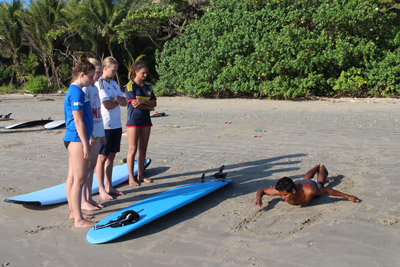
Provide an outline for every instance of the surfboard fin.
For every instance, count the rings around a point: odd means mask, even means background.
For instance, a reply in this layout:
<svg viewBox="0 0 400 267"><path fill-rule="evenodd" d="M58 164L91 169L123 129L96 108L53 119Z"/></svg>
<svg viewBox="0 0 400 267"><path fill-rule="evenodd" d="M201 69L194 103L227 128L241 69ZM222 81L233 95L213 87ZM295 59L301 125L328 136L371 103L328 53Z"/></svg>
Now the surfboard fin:
<svg viewBox="0 0 400 267"><path fill-rule="evenodd" d="M203 173L201 178L201 182L202 184L205 180L205 173Z"/></svg>
<svg viewBox="0 0 400 267"><path fill-rule="evenodd" d="M226 177L227 173L223 173L223 171L225 167L225 165L222 165L219 170L220 171L214 174L215 179L220 179L224 181Z"/></svg>

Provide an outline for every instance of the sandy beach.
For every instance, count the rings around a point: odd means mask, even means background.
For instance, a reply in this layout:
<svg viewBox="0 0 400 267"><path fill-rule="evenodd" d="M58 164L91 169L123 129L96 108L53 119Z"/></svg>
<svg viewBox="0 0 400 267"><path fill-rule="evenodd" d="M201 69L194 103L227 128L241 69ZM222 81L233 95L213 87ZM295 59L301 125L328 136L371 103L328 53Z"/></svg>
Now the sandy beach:
<svg viewBox="0 0 400 267"><path fill-rule="evenodd" d="M0 201L0 265L5 266L329 266L400 266L400 178L400 99L321 99L313 101L285 101L234 99L196 99L181 97L159 97L157 111L167 113L165 117L153 118L153 126L147 156L153 160L145 174L155 182L132 188L126 183L117 188L126 194L111 201L101 201L98 195L93 198L105 205L104 209L90 213L99 221L117 210L166 190L199 181L202 173L212 175L224 164L232 184L122 237L108 244L92 245L86 241L87 229L75 229L68 217L67 203L39 208ZM0 121L0 199L7 198L64 183L67 175L67 154L62 141L66 129L46 130L40 126L31 128L8 130L3 127L13 123L50 117L55 120L63 119L63 96L50 95L36 96L7 95L0 97L0 114L12 113L13 121ZM277 179L286 176L298 179L317 162L324 162L330 173L327 186L359 197L363 202L354 203L344 199L325 196L313 200L312 205L306 207L292 206L277 198L265 196L263 209L252 210L257 189L274 185ZM116 163L127 156L127 138L122 137L121 151L116 158ZM122 107L122 123L126 122L126 109Z"/></svg>

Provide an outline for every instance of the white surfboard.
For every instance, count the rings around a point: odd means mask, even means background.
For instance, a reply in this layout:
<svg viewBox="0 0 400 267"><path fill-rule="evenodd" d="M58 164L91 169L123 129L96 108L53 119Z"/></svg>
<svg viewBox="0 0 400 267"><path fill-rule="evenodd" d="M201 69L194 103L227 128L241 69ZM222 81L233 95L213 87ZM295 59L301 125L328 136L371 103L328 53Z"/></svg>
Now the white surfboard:
<svg viewBox="0 0 400 267"><path fill-rule="evenodd" d="M58 128L65 127L65 120L56 120L58 121L53 121L48 123L43 126L46 129L54 129Z"/></svg>

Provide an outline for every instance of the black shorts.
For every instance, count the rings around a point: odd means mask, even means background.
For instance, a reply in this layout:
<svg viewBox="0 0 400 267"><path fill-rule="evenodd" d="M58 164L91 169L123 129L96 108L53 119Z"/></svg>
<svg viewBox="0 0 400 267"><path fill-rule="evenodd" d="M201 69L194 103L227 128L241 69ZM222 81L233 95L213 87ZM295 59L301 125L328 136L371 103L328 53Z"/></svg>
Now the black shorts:
<svg viewBox="0 0 400 267"><path fill-rule="evenodd" d="M70 143L70 141L64 141L64 145L67 150L68 150L68 147Z"/></svg>
<svg viewBox="0 0 400 267"><path fill-rule="evenodd" d="M105 129L105 133L106 143L102 145L99 154L106 156L107 156L111 153L115 153L120 152L120 147L122 132L122 128L117 128L119 129L114 129L108 130L110 129Z"/></svg>

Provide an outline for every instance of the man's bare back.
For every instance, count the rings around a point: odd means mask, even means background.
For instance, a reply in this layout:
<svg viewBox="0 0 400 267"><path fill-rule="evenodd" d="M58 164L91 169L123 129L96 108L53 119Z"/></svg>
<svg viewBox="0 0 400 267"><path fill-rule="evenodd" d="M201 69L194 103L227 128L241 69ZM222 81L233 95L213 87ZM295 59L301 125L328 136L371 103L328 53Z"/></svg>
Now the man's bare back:
<svg viewBox="0 0 400 267"><path fill-rule="evenodd" d="M257 190L256 200L254 204L254 208L261 207L262 205L262 199L263 195L275 196L278 195L288 203L294 205L308 205L314 197L324 195L329 195L343 197L355 202L361 201L357 197L343 193L334 189L324 188L328 172L324 165L325 164L318 163L304 175L304 179L293 182L293 180L287 177L281 178L274 187L265 188ZM312 180L312 179L317 172L317 180Z"/></svg>

